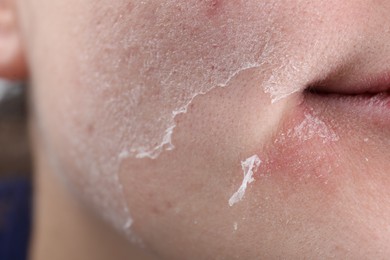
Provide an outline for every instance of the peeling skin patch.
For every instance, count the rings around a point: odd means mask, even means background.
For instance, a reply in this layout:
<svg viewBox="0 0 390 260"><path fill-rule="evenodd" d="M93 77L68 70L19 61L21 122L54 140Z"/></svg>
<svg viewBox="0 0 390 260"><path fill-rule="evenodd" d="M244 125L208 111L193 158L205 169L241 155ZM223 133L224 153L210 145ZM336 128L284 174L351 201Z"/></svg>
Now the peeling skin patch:
<svg viewBox="0 0 390 260"><path fill-rule="evenodd" d="M277 15L275 4L240 1L240 5L234 1L178 1L172 0L163 2L145 1L132 5L132 15L116 15L116 19L107 18L107 12L123 9L121 1L111 5L106 12L99 10L105 22L97 28L91 37L102 39L97 46L95 40L91 48L86 45L85 55L81 57L80 64L88 64L88 67L82 70L94 70L95 78L91 78L84 85L97 86L94 90L98 97L92 99L99 103L103 114L115 115L121 126L115 129L116 137L112 142L117 144L119 159L132 158L156 158L164 151L173 149L172 135L176 126L175 121L176 116L186 112L189 105L195 97L208 93L215 88L227 86L231 79L243 71L249 69L262 67L270 73L272 63L282 61L271 58L276 53L278 40L281 36L279 28L270 23ZM218 15L213 15L213 19L204 19L205 14L210 9L218 9ZM253 11L254 9L267 15L260 19L259 13ZM153 19L144 15L153 12ZM281 66L290 70L291 66ZM272 80L277 82L276 75ZM109 29L104 27L110 25Z"/></svg>
<svg viewBox="0 0 390 260"><path fill-rule="evenodd" d="M274 71L278 71L279 75L272 74L264 85L264 92L269 94L271 98L271 102L272 104L276 103L301 90L298 84L294 86L291 82L297 82L297 75L304 75L303 71L306 66L304 62L300 61L296 61L294 62L288 59L287 59L282 62L283 65ZM303 82L311 80L308 78L303 77Z"/></svg>
<svg viewBox="0 0 390 260"><path fill-rule="evenodd" d="M91 6L87 5L89 11L72 20L77 27L75 31L87 28L83 35L71 60L79 83L77 89L64 88L63 105L57 115L68 115L61 118L61 135L74 147L71 158L80 164L75 167L75 180L85 172L89 173L84 182L87 195L118 228L128 230L132 222L121 182L118 177L122 162L129 158L157 158L161 152L173 149L172 136L176 127L175 119L177 115L186 113L188 106L197 96L206 94L215 88L227 86L231 79L247 69L257 68L262 77L258 84L275 102L297 91L322 70L318 64L325 68L324 55L315 55L327 49L327 45L316 45L308 54L295 56L298 46L305 43L304 39L317 39L315 35L302 35L300 31L315 25L316 16L309 20L304 16L296 15L299 10L307 11L307 2L302 2L299 8L291 8L283 1L226 1L222 0L194 1L169 0L165 1L132 1L129 8L129 0L118 0ZM260 162L259 157L253 157L251 161L243 161L244 183L228 203L232 205L243 198L247 184L253 181L252 175ZM303 17L295 22L300 30L286 30L282 17ZM84 125L76 122L94 122L94 133L86 135ZM73 104L83 104L82 110L75 110Z"/></svg>
<svg viewBox="0 0 390 260"><path fill-rule="evenodd" d="M289 130L278 135L278 136L274 141L275 144L279 143L280 144L284 142L288 139L294 138L298 140L303 143L310 140L314 138L321 138L323 144L331 142L335 142L339 141L340 137L323 121L317 116L311 113L306 112L302 121Z"/></svg>
<svg viewBox="0 0 390 260"><path fill-rule="evenodd" d="M332 141L338 141L339 139L336 133L329 128L327 126L324 122L317 117L306 112L305 119L299 125L288 131L287 136L292 137L296 137L302 141L306 141L311 139L316 136L321 137L324 143Z"/></svg>
<svg viewBox="0 0 390 260"><path fill-rule="evenodd" d="M144 158L156 159L163 151L172 151L175 147L172 141L172 136L177 125L176 126L175 120L178 115L187 113L188 108L195 98L202 95L205 95L211 91L216 87L220 87L222 88L227 86L231 80L239 74L249 69L258 67L256 64L252 64L244 67L231 74L226 80L225 82L221 83L216 86L211 86L207 91L201 92L194 94L190 100L182 107L176 110L171 113L172 115L170 120L172 125L167 128L164 132L161 143L150 150L144 150L140 151L134 148L130 149L130 153L126 148L120 153L119 158L124 159L130 157L135 154L135 158L141 159Z"/></svg>
<svg viewBox="0 0 390 260"><path fill-rule="evenodd" d="M232 206L243 199L247 187L250 182L251 184L254 180L253 175L257 170L261 162L260 158L256 155L254 155L243 161L241 162L241 166L243 171L243 175L244 177L241 185L237 191L233 194L229 200L229 205Z"/></svg>

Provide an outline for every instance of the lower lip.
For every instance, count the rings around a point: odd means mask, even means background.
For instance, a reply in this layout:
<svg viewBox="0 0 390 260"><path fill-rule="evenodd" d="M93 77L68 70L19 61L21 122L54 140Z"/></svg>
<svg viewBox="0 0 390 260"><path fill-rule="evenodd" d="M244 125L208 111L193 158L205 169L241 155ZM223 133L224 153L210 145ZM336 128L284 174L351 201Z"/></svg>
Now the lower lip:
<svg viewBox="0 0 390 260"><path fill-rule="evenodd" d="M381 92L383 93L373 94L350 95L336 94L324 94L306 93L305 99L309 106L314 108L320 105L323 109L328 110L337 115L345 114L349 119L364 119L366 123L371 122L379 123L382 126L390 127L390 92Z"/></svg>

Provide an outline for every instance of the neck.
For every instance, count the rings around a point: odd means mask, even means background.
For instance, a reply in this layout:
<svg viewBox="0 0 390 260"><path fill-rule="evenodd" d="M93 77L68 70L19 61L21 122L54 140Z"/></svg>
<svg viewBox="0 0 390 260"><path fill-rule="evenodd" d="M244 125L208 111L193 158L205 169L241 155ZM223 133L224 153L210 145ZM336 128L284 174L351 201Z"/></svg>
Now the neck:
<svg viewBox="0 0 390 260"><path fill-rule="evenodd" d="M33 233L31 249L31 259L55 259L59 260L64 259L127 259L152 259L134 247L124 238L115 232L113 229L103 222L72 196L53 171L44 155L42 147L37 142L34 146L35 164L35 180L34 187L35 191Z"/></svg>

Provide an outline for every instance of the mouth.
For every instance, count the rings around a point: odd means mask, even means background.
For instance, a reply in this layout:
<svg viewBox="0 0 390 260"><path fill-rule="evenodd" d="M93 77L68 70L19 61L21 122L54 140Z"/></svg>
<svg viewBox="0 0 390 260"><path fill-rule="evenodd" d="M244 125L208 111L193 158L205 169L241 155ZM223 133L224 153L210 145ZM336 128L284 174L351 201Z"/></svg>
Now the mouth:
<svg viewBox="0 0 390 260"><path fill-rule="evenodd" d="M389 94L390 90L390 69L388 72L371 75L360 76L356 76L357 73L350 74L350 76L336 77L329 79L322 80L312 85L307 88L308 91L321 94L334 93L345 95L349 95L354 96L364 95Z"/></svg>
<svg viewBox="0 0 390 260"><path fill-rule="evenodd" d="M337 81L323 81L317 84L312 85L304 91L304 98L311 107L321 107L325 111L331 111L335 117L341 117L349 122L352 120L359 121L364 124L371 123L370 126L378 125L382 127L390 127L390 72L375 77L371 76L353 79L345 79Z"/></svg>

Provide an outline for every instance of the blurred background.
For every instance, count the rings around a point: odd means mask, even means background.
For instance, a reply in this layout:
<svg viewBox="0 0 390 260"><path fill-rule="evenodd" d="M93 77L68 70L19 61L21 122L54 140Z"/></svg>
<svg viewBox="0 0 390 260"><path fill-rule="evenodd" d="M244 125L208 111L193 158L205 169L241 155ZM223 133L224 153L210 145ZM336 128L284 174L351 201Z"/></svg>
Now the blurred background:
<svg viewBox="0 0 390 260"><path fill-rule="evenodd" d="M29 154L29 145L27 133L27 110L25 88L22 83L8 82L0 79L0 178L13 177L27 177L31 170L31 162Z"/></svg>
<svg viewBox="0 0 390 260"><path fill-rule="evenodd" d="M31 226L31 208L32 198L31 175L31 166L28 137L27 124L26 88L21 83L9 82L0 80L0 259L8 259L23 260L27 259L29 241Z"/></svg>

